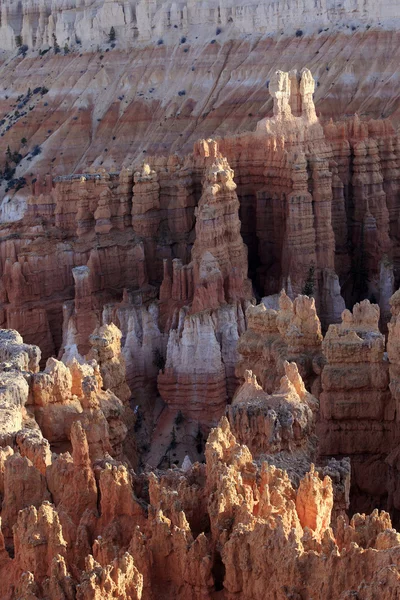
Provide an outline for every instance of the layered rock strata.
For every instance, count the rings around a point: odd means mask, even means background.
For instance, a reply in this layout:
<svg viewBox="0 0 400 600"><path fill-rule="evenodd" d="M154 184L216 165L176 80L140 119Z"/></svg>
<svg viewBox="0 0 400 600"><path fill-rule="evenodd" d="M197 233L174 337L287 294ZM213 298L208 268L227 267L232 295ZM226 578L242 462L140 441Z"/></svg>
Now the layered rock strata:
<svg viewBox="0 0 400 600"><path fill-rule="evenodd" d="M254 34L263 34L282 29L291 33L303 22L308 30L315 32L324 27L348 25L346 18L350 6L346 9L320 2L316 5L308 1L290 8L282 0L275 4L269 1L264 4L255 1L248 4L246 12L241 5L235 3L218 11L218 15L210 5L200 9L185 1L179 10L163 3L157 8L144 1L131 1L125 6L116 0L108 4L98 0L89 8L80 11L77 2L70 2L67 8L48 4L35 11L32 7L15 7L7 0L2 1L3 17L0 32L2 38L1 49L12 50L18 47L15 37L21 36L29 47L39 48L53 44L92 47L110 40L110 23L113 23L112 41L118 40L128 47L150 40L157 41L157 37L166 36L171 43L173 27L186 34L195 32L203 36L210 27L229 27L232 37L241 33ZM370 1L363 3L357 0L351 7L352 24L384 24L391 26L398 22L399 16L395 6L389 0L379 0L375 6Z"/></svg>
<svg viewBox="0 0 400 600"><path fill-rule="evenodd" d="M227 414L232 430L239 442L245 443L253 455L268 454L274 454L285 450L294 455L298 450L304 451L304 455L316 460L315 416L318 408L318 401L306 391L304 384L298 372L296 363L284 362L285 375L281 379L279 388L271 395L266 393L258 383L255 375L250 371L245 371L245 381L237 391L231 404L227 409Z"/></svg>
<svg viewBox="0 0 400 600"><path fill-rule="evenodd" d="M250 272L257 291L263 294L277 293L284 287L290 295L304 291L313 294L323 327L340 320L345 300L349 306L362 297L375 297L382 308L382 325L389 317L388 300L398 279L396 198L398 163L398 139L389 121L363 121L358 117L342 122L321 123L313 104L314 81L309 70L273 73L268 83L273 105L273 117L260 120L255 131L196 143L192 154L148 157L140 169L130 166L114 172L95 165L81 175L39 178L32 186L26 213L18 218L18 225L3 225L0 256L3 306L0 315L2 326L17 328L28 342L40 343L44 360L76 342L81 355L89 350L88 335L104 321L103 310L107 306L108 320L120 303L149 306L149 300L160 298L159 328L162 334L177 326L178 309L190 305L193 312L250 297L245 249L238 236L239 223L235 216L239 207L244 242L248 242ZM24 227L24 237L15 236L14 227ZM211 230L207 218L214 211ZM152 371L149 363L141 371Z"/></svg>
<svg viewBox="0 0 400 600"><path fill-rule="evenodd" d="M352 460L352 483L354 487L354 494L361 503L363 494L367 502L384 503L387 492L387 474L383 461L392 449L395 438L396 404L389 388L389 364L384 355L385 347L385 339L379 330L379 307L365 301L355 305L352 313L344 311L341 325L330 325L322 346L326 362L321 375L322 390L320 395L321 419L318 428L318 436L320 440L320 450L323 455L350 455ZM371 505L365 504L366 509Z"/></svg>
<svg viewBox="0 0 400 600"><path fill-rule="evenodd" d="M397 423L398 353L397 349L398 291L390 299L392 314L387 345L379 328L380 310L378 305L370 304L368 300L356 304L352 312L345 310L342 315L342 323L331 325L323 339L313 301L300 295L292 302L283 291L280 298L265 298L262 303L247 310L247 329L237 343L239 358L235 372L244 385L238 390L239 408L235 408L236 399L228 410L229 418L238 437L247 443L256 454L260 452L259 439L265 446L263 453L268 453L275 464L284 466L290 473L291 467L275 454L281 452L281 425L275 420L274 405L286 402L282 396L275 397L287 360L294 361L306 387L318 399L319 408L315 431L318 441L318 463L322 464L333 457L340 460L349 456L351 463L352 481L350 510L371 510L375 505L390 509L397 522L399 508L397 479L399 460ZM337 480L343 490L349 482L344 465L342 473ZM341 471L342 467L332 464L331 474ZM291 428L294 422L293 415L286 423ZM252 366L254 371L250 377L249 370ZM278 445L271 442L275 439L279 441ZM291 455L289 462L294 463Z"/></svg>
<svg viewBox="0 0 400 600"><path fill-rule="evenodd" d="M166 269L160 293L162 299L161 308L165 314L171 315L178 310L180 304L185 306L179 312L177 327L171 327L167 346L165 367L159 372L158 385L161 396L171 410L178 411L203 423L214 423L223 413L228 397L232 397L236 384L234 369L236 361L236 344L244 325L243 307L252 297L251 283L247 276L247 251L240 234L240 222L238 216L239 203L235 192L236 186L233 180L233 172L224 158L219 155L216 144L204 143L202 157L206 165L206 170L202 185L203 192L196 209L196 237L191 254L192 260L186 268L174 263L172 279Z"/></svg>

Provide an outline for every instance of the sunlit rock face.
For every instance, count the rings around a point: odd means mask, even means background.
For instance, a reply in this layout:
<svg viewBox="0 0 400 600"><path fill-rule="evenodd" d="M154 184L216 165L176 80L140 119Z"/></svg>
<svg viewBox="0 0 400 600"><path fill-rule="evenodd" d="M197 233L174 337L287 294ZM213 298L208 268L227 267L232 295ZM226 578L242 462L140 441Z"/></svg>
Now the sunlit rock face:
<svg viewBox="0 0 400 600"><path fill-rule="evenodd" d="M278 598L393 599L400 589L398 524L400 511L398 409L400 370L398 334L400 144L397 129L400 119L398 83L400 11L394 0L271 2L227 5L97 1L89 5L0 1L0 328L0 470L0 597L9 600L160 600L265 600L266 594Z"/></svg>

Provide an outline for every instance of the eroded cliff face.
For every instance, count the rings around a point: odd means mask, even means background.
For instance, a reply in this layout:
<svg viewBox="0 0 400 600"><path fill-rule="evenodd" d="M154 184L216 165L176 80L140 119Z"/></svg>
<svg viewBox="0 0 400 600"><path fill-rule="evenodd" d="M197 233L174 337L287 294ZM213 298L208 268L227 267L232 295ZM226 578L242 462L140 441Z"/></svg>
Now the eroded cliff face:
<svg viewBox="0 0 400 600"><path fill-rule="evenodd" d="M2 18L0 32L2 49L11 50L18 47L18 35L31 48L40 48L54 45L54 37L62 48L66 44L90 48L104 42L110 36L110 27L114 27L113 41L118 38L126 48L144 41L155 40L161 36L172 38L175 28L186 34L196 32L204 35L213 26L229 27L232 34L271 33L281 29L292 34L298 27L299 23L304 23L309 31L316 31L320 28L330 26L339 27L348 25L346 12L351 11L351 22L353 26L364 24L394 27L398 23L399 15L395 4L389 0L368 1L355 0L343 9L342 3L319 0L315 3L305 0L290 6L281 0L274 2L270 0L262 4L254 0L245 6L233 2L217 7L206 3L200 7L192 2L184 2L178 7L165 2L151 3L145 0L124 2L97 0L92 3L81 4L73 0L63 4L57 2L33 3L26 5L14 5L8 0L2 0L1 6Z"/></svg>
<svg viewBox="0 0 400 600"><path fill-rule="evenodd" d="M126 365L127 379L143 428L138 441L153 466L171 460L171 445L177 436L173 424L179 413L189 424L178 435L192 441L172 456L179 463L187 453L192 461L202 457L206 437L232 399L245 370L251 370L269 395L277 391L286 360L295 362L308 390L318 398L324 381L320 378L324 360L322 334L332 322L339 322L344 308L367 296L380 302L380 325L384 331L391 314L389 300L398 279L397 216L398 138L389 120L366 121L357 117L323 124L316 114L314 100L315 82L309 69L287 73L277 71L269 82L269 96L273 101L273 116L259 121L255 130L233 136L198 141L189 155L149 156L137 170L130 166L115 172L93 166L84 174L36 180L23 219L3 225L0 247L1 278L1 326L16 328L28 343L38 343L42 351L42 369L50 356L81 362L92 346L94 330L113 323L121 330L121 352ZM266 296L260 306L247 310L257 294ZM115 344L101 335L97 344ZM152 454L152 441L159 437L158 449ZM325 454L336 454L331 447Z"/></svg>
<svg viewBox="0 0 400 600"><path fill-rule="evenodd" d="M394 2L296 2L220 6L98 2L87 5L16 5L1 0L0 37L4 61L0 68L4 92L0 97L0 196L0 519L0 596L6 600L138 599L249 600L271 598L396 598L400 590L400 536L392 526L400 523L398 406L399 386L399 282L399 155L397 83L399 11Z"/></svg>
<svg viewBox="0 0 400 600"><path fill-rule="evenodd" d="M396 126L399 122L399 94L396 77L399 54L398 30L389 30L372 17L376 10L368 10L368 22L361 24L353 21L355 4L347 8L336 6L344 15L332 24L321 24L312 34L301 17L290 30L274 30L270 15L271 31L257 34L257 25L252 24L252 35L240 33L231 22L222 26L217 15L225 10L222 6L214 11L214 20L208 21L205 32L194 26L190 31L171 24L166 36L152 29L153 40L130 48L117 31L115 49L108 42L108 34L112 24L112 16L107 22L103 38L88 48L84 42L77 47L71 39L65 55L64 42L57 38L61 52L55 53L53 39L34 50L30 42L26 56L14 52L0 55L0 71L3 90L0 95L0 167L3 172L6 161L16 170L14 178L25 177L27 185L17 191L15 184L10 195L8 181L2 181L1 196L14 197L13 202L3 202L1 209L2 219L15 220L25 212L31 182L40 178L42 189L49 184L49 177L86 172L91 165L103 166L109 171L120 171L121 167L141 166L142 155L188 153L198 139L254 130L258 121L273 114L272 101L266 89L277 69L288 72L293 69L310 68L317 82L315 93L316 110L324 122L357 114L367 118L391 117ZM2 5L2 14L9 10L30 11L34 4ZM298 2L285 9L296 20L295 13L306 3ZM11 154L20 153L22 158L17 166L6 154L9 145ZM89 7L77 9L77 14L90 13L96 2ZM318 12L313 5L309 25L316 21ZM61 13L73 20L74 11L62 8ZM282 11L282 2L272 5L277 16ZM240 13L245 20L250 8L248 4ZM118 6L116 2L106 2L105 9ZM10 25L18 29L22 15ZM97 20L83 26L88 33ZM49 19L48 8L41 4L36 10L44 10ZM2 26L9 27L2 15ZM256 20L261 23L261 15L258 11ZM0 35L1 43L7 39Z"/></svg>
<svg viewBox="0 0 400 600"><path fill-rule="evenodd" d="M122 331L128 359L128 381L131 386L146 373L145 382L156 379L149 352L143 349L142 336L151 329L152 350L165 358L169 332L181 328L186 314L178 311L187 307L191 315L207 310L219 312L217 337L220 347L225 334L231 339L243 332L245 303L255 294L266 295L279 293L283 287L290 298L303 291L314 295L323 328L339 320L344 308L365 297L376 298L381 308L381 323L384 328L390 316L389 303L399 272L397 240L398 137L389 121L363 121L359 117L323 125L316 114L313 96L316 84L308 69L301 72L276 72L269 83L269 96L273 98L273 117L260 120L255 131L196 143L191 154L148 157L138 171L129 166L117 172L91 167L86 174L35 181L22 220L3 225L0 249L2 273L2 325L20 330L26 341L39 343L45 358L76 346L79 354L88 352L91 330L114 319ZM235 346L227 339L224 361L229 397L234 391ZM219 309L228 304L239 331L221 332L228 315ZM142 366L133 367L128 346L140 348ZM254 288L248 280L248 268Z"/></svg>

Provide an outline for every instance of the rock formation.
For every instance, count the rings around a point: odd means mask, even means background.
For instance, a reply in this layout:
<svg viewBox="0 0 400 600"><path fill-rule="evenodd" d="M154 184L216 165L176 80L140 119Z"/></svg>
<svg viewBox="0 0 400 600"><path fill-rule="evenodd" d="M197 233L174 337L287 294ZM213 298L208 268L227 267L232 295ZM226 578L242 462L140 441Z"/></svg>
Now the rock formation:
<svg viewBox="0 0 400 600"><path fill-rule="evenodd" d="M253 455L268 454L273 454L283 451L289 451L292 456L298 447L302 447L304 454L309 455L310 460L315 458L315 452L316 440L314 434L315 425L314 420L318 405L317 400L308 393L298 372L296 363L284 362L285 375L281 379L279 389L272 395L267 394L257 382L256 376L250 371L245 371L245 382L237 391L231 404L228 408L228 417L232 430L239 442L245 443Z"/></svg>
<svg viewBox="0 0 400 600"><path fill-rule="evenodd" d="M289 296L302 292L313 294L323 328L339 320L345 301L350 305L366 296L375 297L381 306L383 327L389 318L388 300L396 283L396 274L398 140L390 121L363 121L357 116L345 122L319 120L313 101L315 82L309 70L276 72L270 76L266 94L273 102L273 116L260 119L255 130L196 143L192 153L148 156L140 168L130 165L113 172L98 164L88 167L84 174L41 178L32 185L27 210L17 222L23 224L26 243L13 235L13 223L4 226L0 265L3 308L0 315L3 326L16 328L29 343L39 343L44 360L64 349L83 356L91 348L88 339L93 329L125 312L124 323L118 323L126 336L128 329L128 308L139 324L138 307L148 308L150 300L160 299L158 328L163 335L176 328L180 308L189 305L192 313L251 298L252 294L247 276L248 265L257 294L275 294L285 287ZM147 372L144 385L154 386L155 376L148 358L139 373ZM151 345L165 356L166 336ZM240 237L239 230L249 248L249 257Z"/></svg>
<svg viewBox="0 0 400 600"><path fill-rule="evenodd" d="M252 294L250 282L247 277L247 249L243 242L240 232L240 222L238 217L239 207L232 170L225 159L218 156L218 150L208 143L204 153L206 162L213 161L204 174L203 191L196 210L196 239L192 250L193 274L193 285L194 291L192 309L193 314L204 309L217 309L221 304L250 299Z"/></svg>
<svg viewBox="0 0 400 600"><path fill-rule="evenodd" d="M3 90L0 96L0 347L0 595L5 600L210 599L319 598L394 598L400 593L399 533L391 526L400 524L400 442L397 426L400 391L399 330L399 225L400 157L397 76L399 11L395 2L271 2L213 7L191 2L174 5L95 0L88 6L0 2L0 66Z"/></svg>
<svg viewBox="0 0 400 600"><path fill-rule="evenodd" d="M329 589L333 597L345 597L359 590L375 590L377 573L387 564L392 566L387 581L389 591L397 589L396 559L400 541L387 513L354 516L348 525L343 517L346 478L341 475L347 468L334 461L316 469L309 461L315 454L314 420L318 402L306 390L295 363L283 362L285 373L278 392L268 395L249 372L227 412L237 439L224 416L210 433L205 450L206 465L185 461L185 467L164 471L146 471L139 475L110 455L112 435L103 429L101 445L97 436L99 422L99 395L103 383L120 392L124 390L119 343L120 335L115 326L105 326L91 335L92 361L80 364L75 358L69 367L51 358L45 371L28 375L27 414L19 404L24 424L20 433L7 435L11 445L0 450L1 537L0 554L0 596L6 598L112 598L157 598L161 592L165 598L210 597L218 590L226 597L262 598L252 574L255 564L273 594L285 587L292 594L306 593L322 599L321 589ZM44 412L53 404L62 407L68 399L81 403L80 419L73 420L69 434L70 451L47 454L46 463L36 460L24 439L24 431L31 431L37 406ZM21 343L16 333L4 332L0 353L12 361L1 365L22 375L31 367L37 370L39 351ZM379 310L365 302L352 313L344 313L343 338L356 333L379 340L378 326ZM279 459L297 472L297 477L272 463ZM309 328L310 338L320 343L319 327ZM277 569L277 555L283 557L289 569ZM286 312L276 318L287 332ZM38 435L36 444L46 448L46 440ZM239 440L247 440L257 459ZM269 423L275 437L267 433L264 423ZM300 463L308 460L308 467L302 473ZM299 297L299 307L308 299Z"/></svg>
<svg viewBox="0 0 400 600"><path fill-rule="evenodd" d="M258 379L261 385L266 392L270 393L277 389L280 377L284 375L284 365L286 360L296 362L302 378L309 389L316 387L318 394L318 378L321 368L321 350L322 338L320 322L316 312L314 299L303 296L297 296L293 302L283 290L279 296L278 310L267 308L263 301L258 306L249 306L246 312L247 328L239 340L238 347L239 359L236 365L236 373L239 378L243 378L245 371L250 369Z"/></svg>
<svg viewBox="0 0 400 600"><path fill-rule="evenodd" d="M232 171L224 158L219 156L216 144L204 142L199 150L207 166L202 185L203 192L196 210L196 238L192 250L192 260L187 269L174 264L172 281L166 269L160 294L165 305L164 312L177 311L179 304L187 306L180 310L177 328L171 328L168 341L165 366L159 374L158 383L161 396L171 409L195 417L200 423L215 423L223 413L228 396L231 397L235 387L234 369L236 360L236 344L243 325L243 305L252 298L251 284L247 276L247 251L240 234L239 208Z"/></svg>
<svg viewBox="0 0 400 600"><path fill-rule="evenodd" d="M364 301L355 305L352 313L347 310L343 312L341 324L330 326L323 342L323 351L326 361L321 377L322 390L320 395L321 411L321 419L318 430L320 450L323 455L349 455L352 460L352 485L358 489L359 499L364 494L379 506L381 496L386 494L386 475L381 456L389 453L393 443L396 409L394 400L389 389L389 365L384 356L385 340L378 327L379 319L379 307Z"/></svg>
<svg viewBox="0 0 400 600"><path fill-rule="evenodd" d="M308 29L315 32L320 27L345 23L346 12L335 6L331 7L320 3L318 8L308 1L291 9L280 0L275 8L269 0L264 6L257 2L251 2L244 14L240 5L235 4L219 12L218 19L209 5L200 11L189 3L183 3L181 11L176 8L170 11L167 5L162 4L158 12L151 5L141 2L130 2L126 10L117 0L108 5L103 0L97 0L91 10L80 15L77 5L72 1L69 7L70 16L65 15L60 5L46 5L36 12L30 7L15 7L7 1L2 2L3 20L0 32L2 39L1 49L11 50L19 46L14 37L21 35L28 46L38 48L56 43L62 47L67 43L88 48L104 42L109 39L122 41L125 46L133 46L139 41L157 40L157 36L169 35L168 29L172 26L187 33L195 31L204 35L206 25L229 27L232 22L236 31L244 33L264 33L282 28L291 32L302 22L307 23ZM394 6L387 0L379 0L376 6L367 1L366 5L357 0L351 7L353 23L387 23L399 18ZM110 38L110 22L114 31Z"/></svg>

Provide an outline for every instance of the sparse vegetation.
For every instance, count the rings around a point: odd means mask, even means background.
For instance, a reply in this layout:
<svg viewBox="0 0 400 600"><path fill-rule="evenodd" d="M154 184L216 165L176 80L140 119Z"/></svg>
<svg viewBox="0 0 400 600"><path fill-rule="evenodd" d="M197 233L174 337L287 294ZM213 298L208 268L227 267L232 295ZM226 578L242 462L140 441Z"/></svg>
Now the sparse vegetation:
<svg viewBox="0 0 400 600"><path fill-rule="evenodd" d="M3 174L3 178L7 181L10 181L13 177L15 173L15 168L13 168L10 166L8 161L6 161Z"/></svg>
<svg viewBox="0 0 400 600"><path fill-rule="evenodd" d="M53 43L53 47L55 54L61 53L60 52L60 47L57 40L55 33L52 34Z"/></svg>
<svg viewBox="0 0 400 600"><path fill-rule="evenodd" d="M108 41L109 43L113 43L116 39L116 33L114 27L112 26L108 35Z"/></svg>
<svg viewBox="0 0 400 600"><path fill-rule="evenodd" d="M16 35L15 38L15 43L17 48L20 48L23 44L22 36L20 35Z"/></svg>
<svg viewBox="0 0 400 600"><path fill-rule="evenodd" d="M35 146L30 154L34 157L40 154L41 154L41 149L39 145L35 145Z"/></svg>
<svg viewBox="0 0 400 600"><path fill-rule="evenodd" d="M184 417L181 410L179 410L175 418L175 425L179 426L181 424L184 422Z"/></svg>
<svg viewBox="0 0 400 600"><path fill-rule="evenodd" d="M169 446L169 450L174 449L177 447L177 444L175 427L172 428L171 437L171 441Z"/></svg>
<svg viewBox="0 0 400 600"><path fill-rule="evenodd" d="M22 177L14 179L12 177L9 181L5 191L6 191L6 193L13 189L17 191L23 188L26 184L26 179L23 177Z"/></svg>
<svg viewBox="0 0 400 600"><path fill-rule="evenodd" d="M154 352L153 353L153 365L157 367L158 370L164 372L165 366L165 359L162 353L159 348L155 348Z"/></svg>
<svg viewBox="0 0 400 600"><path fill-rule="evenodd" d="M315 268L313 264L309 267L308 275L303 288L302 293L303 295L312 296L314 292L315 288Z"/></svg>
<svg viewBox="0 0 400 600"><path fill-rule="evenodd" d="M195 440L196 440L196 447L198 454L201 454L203 451L203 442L204 438L199 425L198 429Z"/></svg>
<svg viewBox="0 0 400 600"><path fill-rule="evenodd" d="M23 44L19 47L18 51L18 55L22 55L22 56L24 59L28 50L28 46L25 44Z"/></svg>

